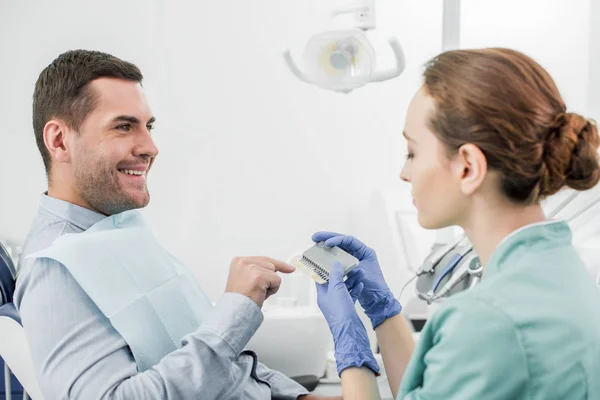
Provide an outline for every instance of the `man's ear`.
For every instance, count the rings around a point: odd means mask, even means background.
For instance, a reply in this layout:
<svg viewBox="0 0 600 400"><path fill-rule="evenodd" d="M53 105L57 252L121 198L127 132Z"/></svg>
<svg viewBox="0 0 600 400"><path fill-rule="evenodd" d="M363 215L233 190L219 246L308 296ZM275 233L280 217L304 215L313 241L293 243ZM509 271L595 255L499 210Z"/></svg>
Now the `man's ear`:
<svg viewBox="0 0 600 400"><path fill-rule="evenodd" d="M44 127L43 134L44 142L47 149L51 155L52 159L60 163L70 161L70 156L67 144L67 134L69 130L68 126L62 121L57 119L49 120Z"/></svg>
<svg viewBox="0 0 600 400"><path fill-rule="evenodd" d="M460 183L461 191L466 195L471 195L481 186L487 174L487 160L480 148L472 144L468 143L461 146L456 154L453 158L451 163L452 167L452 172L455 177Z"/></svg>

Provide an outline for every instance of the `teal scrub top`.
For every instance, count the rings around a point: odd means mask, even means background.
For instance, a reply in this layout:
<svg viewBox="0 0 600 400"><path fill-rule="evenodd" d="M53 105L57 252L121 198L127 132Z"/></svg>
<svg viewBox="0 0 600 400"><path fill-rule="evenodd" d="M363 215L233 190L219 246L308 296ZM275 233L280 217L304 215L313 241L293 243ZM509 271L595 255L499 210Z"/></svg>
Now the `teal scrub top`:
<svg viewBox="0 0 600 400"><path fill-rule="evenodd" d="M600 292L572 244L572 234L566 222L548 221L527 226L509 235L497 248L485 269L482 280L473 289L456 294L443 303L424 327L399 389L398 399L487 399L600 399Z"/></svg>

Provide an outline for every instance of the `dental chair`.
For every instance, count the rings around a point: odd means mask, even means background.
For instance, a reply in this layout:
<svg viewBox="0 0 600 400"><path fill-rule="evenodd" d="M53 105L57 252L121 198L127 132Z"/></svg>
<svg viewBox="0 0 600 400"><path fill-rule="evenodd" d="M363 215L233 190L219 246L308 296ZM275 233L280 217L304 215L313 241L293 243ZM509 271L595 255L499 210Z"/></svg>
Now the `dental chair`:
<svg viewBox="0 0 600 400"><path fill-rule="evenodd" d="M35 375L29 348L25 336L20 317L12 301L15 284L14 274L15 270L11 257L5 247L0 242L0 356L4 361L4 372L5 400L11 400L11 394L12 385L15 381L12 377L12 373L23 387L23 399L27 399L31 396L32 400L43 400Z"/></svg>

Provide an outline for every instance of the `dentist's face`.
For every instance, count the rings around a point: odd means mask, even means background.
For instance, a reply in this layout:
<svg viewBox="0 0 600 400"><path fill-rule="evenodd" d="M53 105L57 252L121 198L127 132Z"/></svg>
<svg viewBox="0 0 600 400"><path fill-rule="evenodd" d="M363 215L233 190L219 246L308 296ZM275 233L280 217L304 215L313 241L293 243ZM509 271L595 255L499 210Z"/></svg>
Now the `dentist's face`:
<svg viewBox="0 0 600 400"><path fill-rule="evenodd" d="M96 105L84 121L78 133L72 136L71 168L76 193L89 207L107 215L111 215L132 209L144 207L149 203L150 197L146 183L147 177L158 151L151 136L151 130L154 119L140 83L110 78L100 78L90 84L96 96Z"/></svg>
<svg viewBox="0 0 600 400"><path fill-rule="evenodd" d="M428 125L428 121L435 107L434 101L423 87L414 95L407 112L404 133L407 143L407 159L401 173L401 179L412 184L412 196L418 212L419 225L427 229L437 229L456 224L461 214L466 211L462 209L465 203L459 183L452 173L451 161L448 157L444 145L431 130Z"/></svg>

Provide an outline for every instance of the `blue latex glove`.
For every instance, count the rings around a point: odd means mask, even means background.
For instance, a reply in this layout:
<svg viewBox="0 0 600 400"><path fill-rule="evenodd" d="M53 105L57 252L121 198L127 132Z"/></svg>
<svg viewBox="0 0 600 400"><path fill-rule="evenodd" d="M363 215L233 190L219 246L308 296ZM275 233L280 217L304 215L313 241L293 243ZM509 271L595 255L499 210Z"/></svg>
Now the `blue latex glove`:
<svg viewBox="0 0 600 400"><path fill-rule="evenodd" d="M325 241L325 245L329 247L338 246L360 260L359 266L349 273L346 281L346 285L351 292L360 283L364 285L363 291L357 297L366 314L370 319L374 329L387 319L401 313L402 307L390 290L383 276L375 251L364 244L354 237L332 232L318 232L313 235L312 239L316 242Z"/></svg>
<svg viewBox="0 0 600 400"><path fill-rule="evenodd" d="M334 340L336 360L338 375L346 368L366 366L378 374L380 370L371 350L366 330L355 309L356 296L360 295L363 285L357 284L351 294L344 283L344 273L342 264L336 263L332 268L329 282L322 285L317 283L317 303L327 321Z"/></svg>

